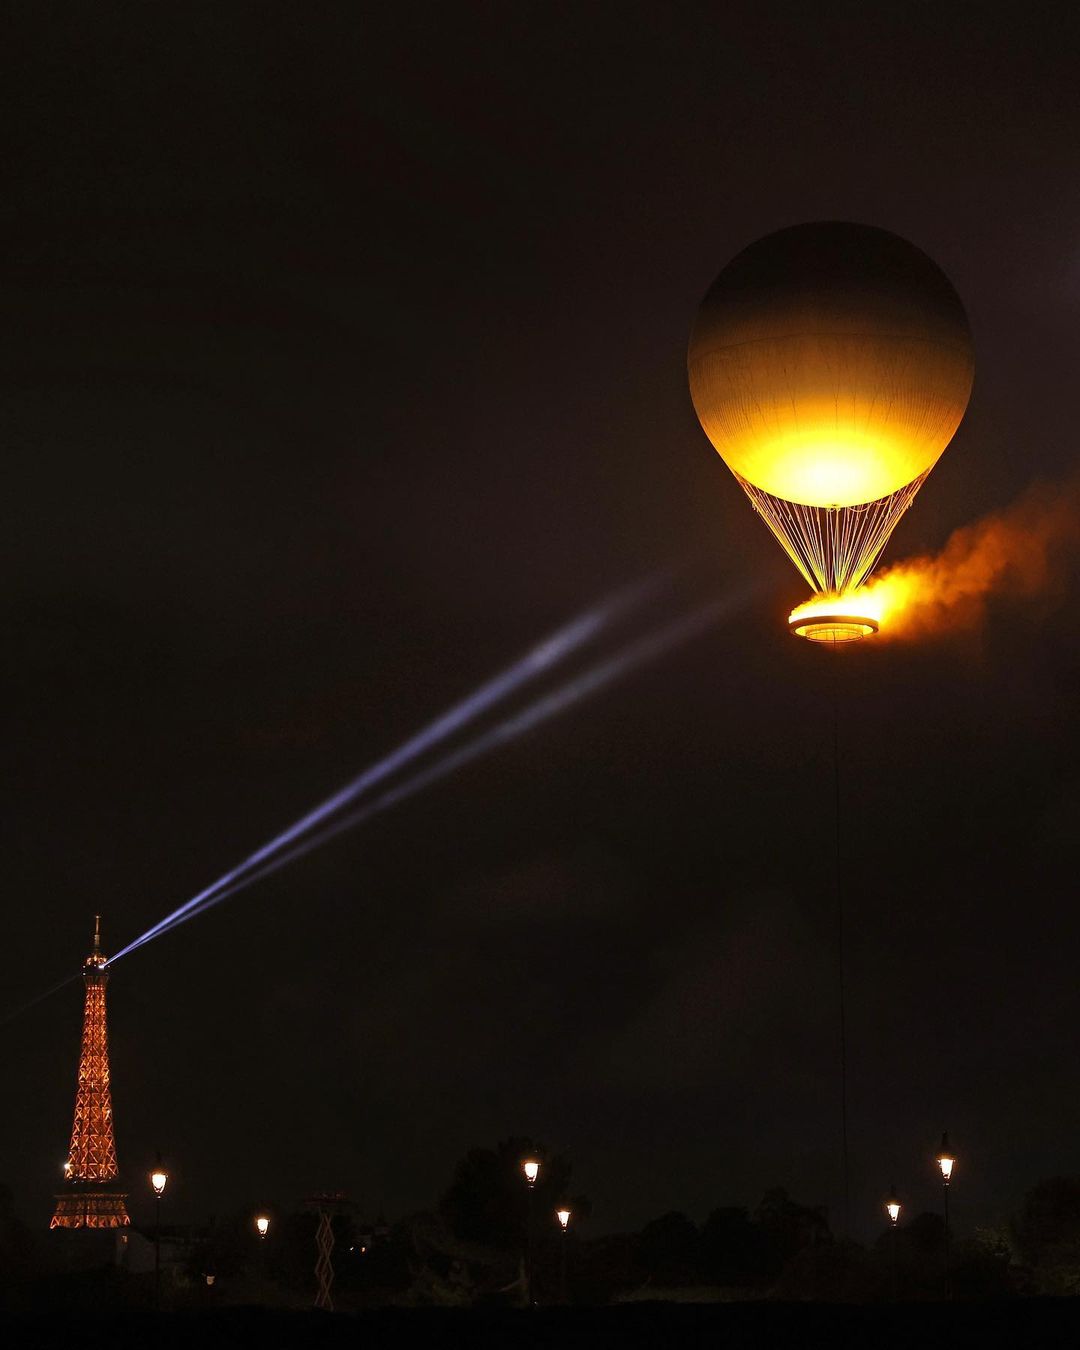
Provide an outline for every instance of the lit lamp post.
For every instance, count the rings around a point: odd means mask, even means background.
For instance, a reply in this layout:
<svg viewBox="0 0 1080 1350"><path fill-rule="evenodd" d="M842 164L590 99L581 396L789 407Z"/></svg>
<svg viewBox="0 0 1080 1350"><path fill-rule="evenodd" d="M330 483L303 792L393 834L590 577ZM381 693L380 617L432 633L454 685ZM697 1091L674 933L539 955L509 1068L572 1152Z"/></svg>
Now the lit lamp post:
<svg viewBox="0 0 1080 1350"><path fill-rule="evenodd" d="M271 1222L269 1216L264 1213L260 1213L255 1217L254 1225L260 1244L264 1243L267 1237ZM266 1265L265 1252L261 1246L255 1262L255 1270L259 1279L265 1279L266 1273Z"/></svg>
<svg viewBox="0 0 1080 1350"><path fill-rule="evenodd" d="M561 1300L564 1305L568 1302L567 1289L567 1241L568 1227L572 1214L571 1210L565 1206L556 1211L556 1217L562 1230L561 1249Z"/></svg>
<svg viewBox="0 0 1080 1350"><path fill-rule="evenodd" d="M150 1175L150 1181L155 1197L155 1303L159 1308L161 1300L160 1279L160 1210L161 1198L168 1181L168 1174L162 1167L160 1151L157 1156L157 1164L154 1171Z"/></svg>
<svg viewBox="0 0 1080 1350"><path fill-rule="evenodd" d="M531 1157L522 1161L522 1167L528 1190L527 1233L526 1274L526 1288L528 1305L532 1307L534 1302L533 1281L533 1213L534 1209L533 1196L541 1165L537 1158Z"/></svg>
<svg viewBox="0 0 1080 1350"><path fill-rule="evenodd" d="M955 1162L955 1158L949 1148L948 1133L944 1131L937 1161L942 1176L944 1203L945 1242L945 1263L946 1297L951 1299L950 1225L949 1216L949 1187Z"/></svg>
<svg viewBox="0 0 1080 1350"><path fill-rule="evenodd" d="M891 1257L890 1261L891 1271L892 1297L895 1303L897 1299L897 1232L898 1222L902 1207L893 1185L885 1202L885 1208L892 1230L892 1235L890 1241Z"/></svg>

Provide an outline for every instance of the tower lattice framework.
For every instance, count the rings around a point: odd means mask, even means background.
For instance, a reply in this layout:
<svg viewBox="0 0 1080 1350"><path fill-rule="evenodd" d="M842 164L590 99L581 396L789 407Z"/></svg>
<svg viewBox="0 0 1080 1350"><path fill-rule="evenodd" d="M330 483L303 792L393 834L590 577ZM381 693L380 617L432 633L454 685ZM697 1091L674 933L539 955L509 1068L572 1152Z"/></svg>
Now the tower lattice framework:
<svg viewBox="0 0 1080 1350"><path fill-rule="evenodd" d="M85 992L83 1025L73 1126L68 1160L65 1166L65 1189L58 1194L50 1228L117 1228L129 1225L125 1194L120 1191L111 1096L106 1013L106 987L109 979L100 941L100 916L95 916L94 946L83 965Z"/></svg>

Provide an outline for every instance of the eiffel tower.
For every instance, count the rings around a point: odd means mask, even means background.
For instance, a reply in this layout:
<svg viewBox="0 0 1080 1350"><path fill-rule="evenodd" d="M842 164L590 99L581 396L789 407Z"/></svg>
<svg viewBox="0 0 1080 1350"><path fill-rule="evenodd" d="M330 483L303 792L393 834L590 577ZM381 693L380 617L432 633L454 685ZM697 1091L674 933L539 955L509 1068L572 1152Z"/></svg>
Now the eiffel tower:
<svg viewBox="0 0 1080 1350"><path fill-rule="evenodd" d="M73 1128L63 1191L56 1196L56 1206L49 1228L125 1228L131 1223L126 1208L126 1195L118 1189L119 1172L117 1161L112 1110L106 1020L106 987L109 977L100 942L100 916L95 916L94 947L82 966L85 989L84 1015Z"/></svg>

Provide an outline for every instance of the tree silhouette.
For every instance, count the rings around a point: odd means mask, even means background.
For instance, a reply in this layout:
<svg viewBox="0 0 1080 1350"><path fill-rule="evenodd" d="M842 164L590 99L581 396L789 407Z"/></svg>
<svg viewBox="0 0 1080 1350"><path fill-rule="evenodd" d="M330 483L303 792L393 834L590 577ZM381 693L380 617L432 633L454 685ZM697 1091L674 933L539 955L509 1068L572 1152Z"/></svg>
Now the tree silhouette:
<svg viewBox="0 0 1080 1350"><path fill-rule="evenodd" d="M457 1238L506 1250L520 1251L525 1245L530 1198L522 1170L522 1160L533 1155L542 1162L532 1200L538 1231L545 1231L554 1221L554 1210L567 1196L572 1167L563 1155L551 1155L532 1138L514 1136L501 1141L494 1149L473 1148L457 1163L453 1181L440 1202L440 1212ZM576 1203L584 1211L588 1203L581 1197Z"/></svg>
<svg viewBox="0 0 1080 1350"><path fill-rule="evenodd" d="M733 1286L746 1286L766 1280L772 1271L774 1265L768 1239L759 1226L752 1222L746 1209L739 1207L720 1207L711 1212L701 1230L700 1243L700 1262L702 1275L710 1283Z"/></svg>
<svg viewBox="0 0 1080 1350"><path fill-rule="evenodd" d="M832 1237L824 1210L820 1207L803 1206L792 1200L785 1189L777 1188L766 1192L754 1216L755 1222L768 1246L772 1269L775 1274L798 1253L807 1247L830 1242Z"/></svg>
<svg viewBox="0 0 1080 1350"><path fill-rule="evenodd" d="M1080 1177L1055 1177L1041 1181L1025 1194L1020 1211L1013 1220L1012 1231L1023 1260L1032 1269L1039 1293L1073 1295L1080 1293Z"/></svg>
<svg viewBox="0 0 1080 1350"><path fill-rule="evenodd" d="M672 1211L648 1223L642 1230L635 1245L635 1264L641 1274L661 1285L682 1285L694 1283L698 1278L699 1233L692 1221L680 1212Z"/></svg>
<svg viewBox="0 0 1080 1350"><path fill-rule="evenodd" d="M936 1256L944 1252L945 1244L945 1223L942 1215L932 1211L924 1211L916 1216L900 1230L902 1234L902 1245L918 1256Z"/></svg>

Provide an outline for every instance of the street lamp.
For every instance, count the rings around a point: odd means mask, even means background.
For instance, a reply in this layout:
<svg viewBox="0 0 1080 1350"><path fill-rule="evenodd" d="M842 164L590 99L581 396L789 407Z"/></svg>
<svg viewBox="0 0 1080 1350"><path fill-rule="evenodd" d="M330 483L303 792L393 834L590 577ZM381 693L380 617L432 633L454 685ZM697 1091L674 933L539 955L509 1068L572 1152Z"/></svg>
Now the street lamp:
<svg viewBox="0 0 1080 1350"><path fill-rule="evenodd" d="M884 1206L893 1231L889 1242L892 1294L893 1302L897 1302L897 1228L902 1206L893 1184Z"/></svg>
<svg viewBox="0 0 1080 1350"><path fill-rule="evenodd" d="M949 1147L948 1132L942 1134L941 1146L937 1158L937 1162L942 1176L943 1188L945 1235L945 1269L946 1297L951 1299L950 1223L949 1218L949 1189L951 1178L956 1160Z"/></svg>
<svg viewBox="0 0 1080 1350"><path fill-rule="evenodd" d="M160 1152L158 1152L156 1167L150 1175L150 1181L155 1197L155 1303L160 1308L161 1300L160 1277L160 1209L161 1199L168 1181L168 1175L162 1165Z"/></svg>
<svg viewBox="0 0 1080 1350"><path fill-rule="evenodd" d="M944 1187L948 1188L956 1159L949 1150L948 1133L943 1132L941 1147L937 1158L937 1162L942 1175Z"/></svg>
<svg viewBox="0 0 1080 1350"><path fill-rule="evenodd" d="M260 1244L264 1243L269 1231L271 1221L269 1215L260 1212L253 1221ZM266 1255L261 1245L254 1262L254 1267L259 1279L264 1280L266 1276Z"/></svg>
<svg viewBox="0 0 1080 1350"><path fill-rule="evenodd" d="M521 1164L528 1190L526 1266L526 1289L528 1306L532 1307L534 1302L533 1259L533 1249L534 1209L533 1196L541 1165L540 1161L533 1156L528 1156Z"/></svg>
<svg viewBox="0 0 1080 1350"><path fill-rule="evenodd" d="M565 1206L556 1210L556 1217L562 1230L561 1249L561 1300L564 1305L568 1302L567 1291L567 1239L568 1227L572 1214L571 1210Z"/></svg>

